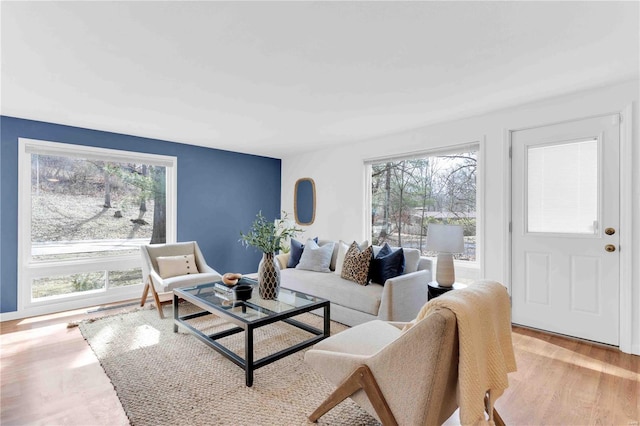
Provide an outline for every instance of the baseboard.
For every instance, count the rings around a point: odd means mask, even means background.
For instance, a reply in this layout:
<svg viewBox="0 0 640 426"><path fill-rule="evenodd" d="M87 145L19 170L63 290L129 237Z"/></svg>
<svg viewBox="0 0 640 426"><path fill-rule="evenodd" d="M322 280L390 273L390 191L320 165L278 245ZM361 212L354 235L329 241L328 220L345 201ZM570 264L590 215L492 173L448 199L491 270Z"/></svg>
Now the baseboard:
<svg viewBox="0 0 640 426"><path fill-rule="evenodd" d="M619 349L619 346L611 345L599 342L581 338L563 334L550 331L533 327L512 323L512 326L524 329L532 330L540 333L554 336L570 340L586 343L597 346L610 349Z"/></svg>

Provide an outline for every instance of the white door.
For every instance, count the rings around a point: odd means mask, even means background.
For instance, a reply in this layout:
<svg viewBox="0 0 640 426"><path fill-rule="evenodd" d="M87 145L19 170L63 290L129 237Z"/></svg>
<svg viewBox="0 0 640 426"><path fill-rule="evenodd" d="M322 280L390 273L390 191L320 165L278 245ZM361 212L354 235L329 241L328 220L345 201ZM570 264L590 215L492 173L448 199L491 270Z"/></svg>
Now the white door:
<svg viewBox="0 0 640 426"><path fill-rule="evenodd" d="M617 114L512 132L512 319L514 323L613 345L619 344L619 183L619 117Z"/></svg>

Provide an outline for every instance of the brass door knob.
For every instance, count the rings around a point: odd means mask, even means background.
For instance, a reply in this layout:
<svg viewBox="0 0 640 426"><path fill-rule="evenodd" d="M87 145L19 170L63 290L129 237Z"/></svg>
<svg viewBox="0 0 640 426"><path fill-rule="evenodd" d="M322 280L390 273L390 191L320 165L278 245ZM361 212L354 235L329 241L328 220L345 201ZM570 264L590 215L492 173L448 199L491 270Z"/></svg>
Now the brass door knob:
<svg viewBox="0 0 640 426"><path fill-rule="evenodd" d="M614 235L616 231L614 230L616 229L612 228L608 227L610 228L606 228L604 232L605 232L606 235Z"/></svg>
<svg viewBox="0 0 640 426"><path fill-rule="evenodd" d="M615 252L616 250L616 249L615 245L609 244L608 243L605 247L605 251L610 252Z"/></svg>

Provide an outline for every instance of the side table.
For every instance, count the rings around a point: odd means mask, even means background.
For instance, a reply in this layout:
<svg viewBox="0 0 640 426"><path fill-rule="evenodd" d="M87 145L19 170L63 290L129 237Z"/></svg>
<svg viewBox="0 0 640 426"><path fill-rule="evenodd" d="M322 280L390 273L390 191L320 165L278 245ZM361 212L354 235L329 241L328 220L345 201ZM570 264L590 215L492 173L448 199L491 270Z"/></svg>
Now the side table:
<svg viewBox="0 0 640 426"><path fill-rule="evenodd" d="M447 292L456 289L460 289L468 287L466 284L455 282L452 287L443 287L439 285L436 281L428 282L428 300L435 298Z"/></svg>

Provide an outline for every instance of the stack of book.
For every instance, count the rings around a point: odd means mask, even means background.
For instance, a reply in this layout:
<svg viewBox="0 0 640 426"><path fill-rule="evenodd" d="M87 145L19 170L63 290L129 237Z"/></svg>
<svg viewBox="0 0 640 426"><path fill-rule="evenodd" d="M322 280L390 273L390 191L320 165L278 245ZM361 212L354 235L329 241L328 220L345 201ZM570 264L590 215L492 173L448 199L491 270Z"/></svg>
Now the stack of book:
<svg viewBox="0 0 640 426"><path fill-rule="evenodd" d="M214 283L213 287L213 291L216 297L220 299L231 301L234 299L234 296L232 288L227 286L220 282L221 283Z"/></svg>

